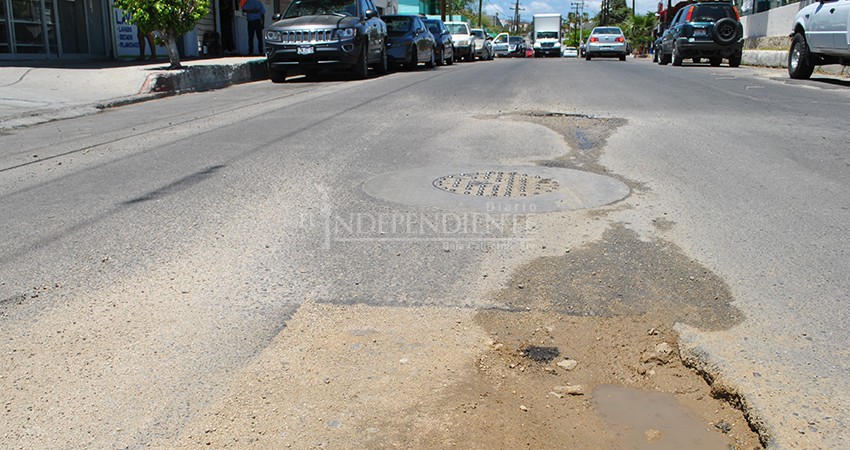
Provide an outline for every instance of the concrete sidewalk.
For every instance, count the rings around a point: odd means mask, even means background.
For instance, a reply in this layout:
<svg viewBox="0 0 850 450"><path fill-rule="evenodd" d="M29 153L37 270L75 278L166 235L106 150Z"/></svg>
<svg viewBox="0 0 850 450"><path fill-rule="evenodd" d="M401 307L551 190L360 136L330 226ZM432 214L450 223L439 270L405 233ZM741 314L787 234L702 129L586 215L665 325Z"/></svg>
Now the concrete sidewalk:
<svg viewBox="0 0 850 450"><path fill-rule="evenodd" d="M0 129L26 126L89 114L104 108L178 93L226 87L235 84L268 78L264 57L230 57L226 58L197 60L183 62L184 69L175 71L166 70L168 62L141 63L106 61L76 63L50 61L12 62L0 66Z"/></svg>

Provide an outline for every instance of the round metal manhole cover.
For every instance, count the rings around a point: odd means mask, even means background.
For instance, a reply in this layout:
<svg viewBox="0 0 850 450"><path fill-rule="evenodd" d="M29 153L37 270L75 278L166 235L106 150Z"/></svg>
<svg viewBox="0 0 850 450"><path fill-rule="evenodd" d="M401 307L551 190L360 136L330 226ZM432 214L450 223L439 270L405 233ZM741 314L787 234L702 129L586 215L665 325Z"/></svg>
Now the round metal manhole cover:
<svg viewBox="0 0 850 450"><path fill-rule="evenodd" d="M433 181L433 186L444 191L459 194L486 197L517 198L530 197L550 193L558 189L558 183L554 180L537 175L513 171L487 171L483 172L462 173L443 176Z"/></svg>

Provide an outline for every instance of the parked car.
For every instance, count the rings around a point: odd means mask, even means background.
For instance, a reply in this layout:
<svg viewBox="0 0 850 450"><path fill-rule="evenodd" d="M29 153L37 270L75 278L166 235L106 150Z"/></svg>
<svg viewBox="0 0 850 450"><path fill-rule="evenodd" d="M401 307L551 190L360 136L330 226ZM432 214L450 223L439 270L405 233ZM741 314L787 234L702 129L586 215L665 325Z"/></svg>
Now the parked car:
<svg viewBox="0 0 850 450"><path fill-rule="evenodd" d="M420 62L424 62L427 68L433 68L436 63L435 50L435 39L427 28L421 17L412 15L387 15L382 17L387 26L387 51L388 63L394 66L403 65L409 70L415 69Z"/></svg>
<svg viewBox="0 0 850 450"><path fill-rule="evenodd" d="M445 22L446 25L451 33L454 44L455 56L456 60L463 59L470 62L475 60L476 37L471 32L469 25L465 22Z"/></svg>
<svg viewBox="0 0 850 450"><path fill-rule="evenodd" d="M493 39L492 44L492 48L494 56L507 56L509 49L509 42L510 36L506 33L500 33Z"/></svg>
<svg viewBox="0 0 850 450"><path fill-rule="evenodd" d="M743 30L737 10L732 3L720 2L705 2L690 5L679 10L674 17L669 28L661 37L660 51L658 53L658 61L662 66L671 63L675 66L681 65L686 58L694 58L696 63L702 58L707 58L712 66L719 66L724 58L728 59L729 67L738 67L741 63L743 47Z"/></svg>
<svg viewBox="0 0 850 450"><path fill-rule="evenodd" d="M626 40L622 30L618 27L594 27L591 32L585 51L585 59L589 61L594 57L617 57L622 61L626 61L627 49Z"/></svg>
<svg viewBox="0 0 850 450"><path fill-rule="evenodd" d="M792 35L792 42L788 57L788 70L790 78L799 79L806 79L810 77L817 65L840 64L850 67L850 36L848 36L848 27L850 27L850 0L836 0L815 2L804 7L796 15Z"/></svg>
<svg viewBox="0 0 850 450"><path fill-rule="evenodd" d="M586 49L586 45L584 41L581 41L579 46L580 56L581 58L585 57Z"/></svg>
<svg viewBox="0 0 850 450"><path fill-rule="evenodd" d="M520 36L511 36L509 39L507 56L512 57L526 57L526 50L531 47L527 45L525 39ZM531 48L532 56L533 54L533 48Z"/></svg>
<svg viewBox="0 0 850 450"><path fill-rule="evenodd" d="M528 58L533 58L534 56L534 51L533 46L529 45L528 42L525 42L525 57Z"/></svg>
<svg viewBox="0 0 850 450"><path fill-rule="evenodd" d="M454 63L454 48L451 33L441 19L425 19L424 22L430 32L435 40L435 57L439 66L445 64L450 65Z"/></svg>
<svg viewBox="0 0 850 450"><path fill-rule="evenodd" d="M276 83L284 82L288 74L298 72L310 75L321 69L348 69L357 78L366 78L370 65L377 73L387 73L386 24L379 16L377 8L371 0L294 0L283 14L273 16L275 22L264 32L267 54L267 62L270 79Z"/></svg>
<svg viewBox="0 0 850 450"><path fill-rule="evenodd" d="M471 31L475 38L475 55L481 60L492 60L494 57L492 46L492 40L483 29L472 29Z"/></svg>
<svg viewBox="0 0 850 450"><path fill-rule="evenodd" d="M577 58L578 56L578 49L575 47L562 47L562 57L571 58Z"/></svg>

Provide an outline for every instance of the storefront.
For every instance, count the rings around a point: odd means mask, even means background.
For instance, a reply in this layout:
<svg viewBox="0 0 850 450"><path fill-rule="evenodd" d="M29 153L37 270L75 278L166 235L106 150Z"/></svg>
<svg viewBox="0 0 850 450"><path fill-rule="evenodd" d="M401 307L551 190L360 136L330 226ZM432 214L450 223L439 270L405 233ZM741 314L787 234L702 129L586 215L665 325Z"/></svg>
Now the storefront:
<svg viewBox="0 0 850 450"><path fill-rule="evenodd" d="M109 23L107 0L0 0L0 59L109 56L110 52L112 33Z"/></svg>

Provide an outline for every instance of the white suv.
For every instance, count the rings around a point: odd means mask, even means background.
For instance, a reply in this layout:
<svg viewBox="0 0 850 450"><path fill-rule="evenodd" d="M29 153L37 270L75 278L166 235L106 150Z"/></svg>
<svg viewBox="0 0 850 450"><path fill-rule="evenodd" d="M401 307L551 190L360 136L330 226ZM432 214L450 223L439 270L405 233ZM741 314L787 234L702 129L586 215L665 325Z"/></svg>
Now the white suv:
<svg viewBox="0 0 850 450"><path fill-rule="evenodd" d="M806 79L810 77L815 67L819 65L836 64L850 66L850 36L847 31L850 26L850 0L825 0L813 3L801 9L796 15L792 35L793 39L788 57L788 70L791 78L800 79Z"/></svg>
<svg viewBox="0 0 850 450"><path fill-rule="evenodd" d="M469 26L466 22L445 22L452 35L452 40L454 43L454 54L456 60L465 60L470 62L475 60L476 38L472 33Z"/></svg>

